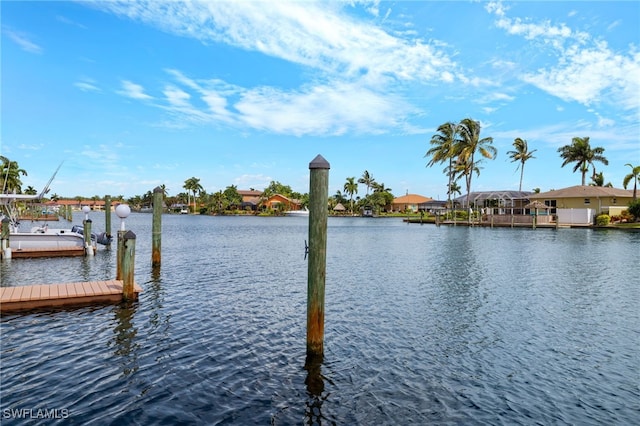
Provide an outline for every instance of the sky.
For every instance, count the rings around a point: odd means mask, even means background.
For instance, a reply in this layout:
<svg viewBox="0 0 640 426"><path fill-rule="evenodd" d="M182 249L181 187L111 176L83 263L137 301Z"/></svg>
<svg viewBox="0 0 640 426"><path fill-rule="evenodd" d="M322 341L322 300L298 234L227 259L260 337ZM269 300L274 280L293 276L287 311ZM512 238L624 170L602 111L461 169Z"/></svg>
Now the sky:
<svg viewBox="0 0 640 426"><path fill-rule="evenodd" d="M275 180L301 193L309 193L309 163L319 154L329 162L329 195L342 190L348 177L360 178L365 170L397 196L411 193L446 200L447 179L440 164L427 168L429 142L440 124L471 118L481 123L481 137L492 137L497 157L480 163L480 174L473 177L471 191L519 190L520 172L508 156L515 138L526 139L535 156L525 164L522 189L546 191L581 184L581 175L564 166L557 150L577 137L589 137L592 147L602 147L610 165L594 164L617 189L631 169L627 164L640 165L640 1L520 1L502 2L470 1L232 1L186 2L154 0L125 2L1 1L1 127L0 152L29 173L22 178L23 186L41 190L62 162L49 193L69 197L142 195L163 184L171 196L184 191L184 181L195 176L209 194L233 185L240 189L263 189ZM367 189L361 184L357 195L363 196Z"/></svg>

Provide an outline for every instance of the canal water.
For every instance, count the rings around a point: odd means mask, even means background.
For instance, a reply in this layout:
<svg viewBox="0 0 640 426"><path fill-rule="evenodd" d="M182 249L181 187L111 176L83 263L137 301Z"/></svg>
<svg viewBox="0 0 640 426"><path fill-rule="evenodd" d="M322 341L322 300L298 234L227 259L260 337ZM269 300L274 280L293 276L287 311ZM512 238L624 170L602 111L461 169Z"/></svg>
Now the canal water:
<svg viewBox="0 0 640 426"><path fill-rule="evenodd" d="M330 218L328 228L324 361L320 364L305 364L307 262L304 257L308 218L219 217L164 215L161 268L151 268L151 214L131 214L125 226L136 233L135 276L144 291L134 306L107 305L3 316L0 321L1 424L192 425L237 424L292 425L309 423L346 425L399 424L493 425L538 424L627 425L640 423L640 233L610 230L478 228L407 224L398 219ZM100 248L94 257L59 259L13 259L0 264L1 286L111 279L115 276L115 249ZM91 213L94 232L105 230L103 214ZM120 220L112 217L114 233Z"/></svg>

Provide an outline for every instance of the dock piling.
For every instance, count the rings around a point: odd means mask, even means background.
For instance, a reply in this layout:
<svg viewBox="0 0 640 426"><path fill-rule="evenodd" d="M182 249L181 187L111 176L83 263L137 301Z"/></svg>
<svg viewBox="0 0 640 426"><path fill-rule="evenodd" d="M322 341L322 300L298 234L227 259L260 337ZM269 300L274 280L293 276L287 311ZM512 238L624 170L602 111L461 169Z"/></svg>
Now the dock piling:
<svg viewBox="0 0 640 426"><path fill-rule="evenodd" d="M125 218L129 215L131 210L129 206L125 204L121 204L116 207L116 214L121 220L120 230L117 233L116 276L116 280L122 280L123 278L122 263L123 265L124 253L125 249L124 244L124 237L126 233L125 226Z"/></svg>
<svg viewBox="0 0 640 426"><path fill-rule="evenodd" d="M121 259L122 263L121 267L123 286L123 300L128 301L135 299L134 286L134 276L135 254L135 245L136 235L131 231L127 231L123 236L123 255Z"/></svg>
<svg viewBox="0 0 640 426"><path fill-rule="evenodd" d="M105 201L105 233L109 236L111 236L111 199L110 195L105 195L104 199ZM106 243L106 248L110 248L110 241L107 245Z"/></svg>
<svg viewBox="0 0 640 426"><path fill-rule="evenodd" d="M163 191L161 187L156 187L153 192L153 211L152 234L152 267L160 266L161 262L161 222L163 199Z"/></svg>
<svg viewBox="0 0 640 426"><path fill-rule="evenodd" d="M309 165L310 172L309 245L308 268L307 327L307 357L322 358L323 354L324 324L324 309L326 269L327 224L328 218L328 180L330 164L319 154Z"/></svg>
<svg viewBox="0 0 640 426"><path fill-rule="evenodd" d="M1 249L0 256L5 259L11 259L10 236L10 227L9 229L10 220L6 217L1 220L2 225L1 230L1 240L0 247Z"/></svg>

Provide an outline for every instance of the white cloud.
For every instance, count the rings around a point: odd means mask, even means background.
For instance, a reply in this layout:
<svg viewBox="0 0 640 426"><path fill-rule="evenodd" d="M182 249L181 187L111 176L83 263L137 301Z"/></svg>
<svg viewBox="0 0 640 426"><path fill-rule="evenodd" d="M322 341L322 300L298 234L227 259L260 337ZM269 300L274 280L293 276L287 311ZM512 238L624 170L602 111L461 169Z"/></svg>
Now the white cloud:
<svg viewBox="0 0 640 426"><path fill-rule="evenodd" d="M91 79L85 78L74 83L74 86L83 91L88 92L99 92L102 90L97 86L95 85L95 81Z"/></svg>
<svg viewBox="0 0 640 426"><path fill-rule="evenodd" d="M124 80L122 83L122 90L117 92L122 95L133 99L142 100L147 100L152 99L152 96L146 94L143 87L130 81Z"/></svg>
<svg viewBox="0 0 640 426"><path fill-rule="evenodd" d="M618 105L627 110L640 108L640 54L632 45L628 52L616 52L610 49L605 41L595 39L586 32L573 30L564 23L554 24L547 20L539 22L525 21L519 18L510 18L495 8L487 8L488 12L497 14L496 26L505 30L508 34L521 36L527 40L543 43L536 48L545 47L549 48L549 57L557 57L557 63L521 74L522 80L566 101L574 101L588 106L602 102Z"/></svg>
<svg viewBox="0 0 640 426"><path fill-rule="evenodd" d="M4 33L23 50L27 52L32 53L41 54L43 51L42 47L38 45L31 41L27 35L10 30L6 29L5 28Z"/></svg>
<svg viewBox="0 0 640 426"><path fill-rule="evenodd" d="M380 76L391 76L403 80L438 81L443 77L449 78L443 71L457 68L455 63L434 44L429 44L419 39L404 39L396 37L376 26L351 19L340 7L348 7L348 3L284 2L271 2L267 8L262 2L102 2L93 5L111 12L148 23L169 32L205 41L215 41L258 52L326 72L339 74L344 78L359 78L364 74L373 74L373 81Z"/></svg>

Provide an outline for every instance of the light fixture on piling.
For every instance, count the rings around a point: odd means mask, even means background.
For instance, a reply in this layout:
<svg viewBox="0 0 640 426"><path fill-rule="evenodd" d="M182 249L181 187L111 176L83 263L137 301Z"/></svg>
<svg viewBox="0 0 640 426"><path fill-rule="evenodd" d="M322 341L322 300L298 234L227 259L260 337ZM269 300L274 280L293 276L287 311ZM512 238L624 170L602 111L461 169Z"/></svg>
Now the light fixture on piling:
<svg viewBox="0 0 640 426"><path fill-rule="evenodd" d="M121 230L125 232L125 224L124 219L128 217L131 211L130 207L126 204L120 204L116 207L115 211L116 215L121 219Z"/></svg>
<svg viewBox="0 0 640 426"><path fill-rule="evenodd" d="M88 217L90 210L91 210L89 206L83 206L82 209L82 211L85 215L85 220L88 220L89 216Z"/></svg>

